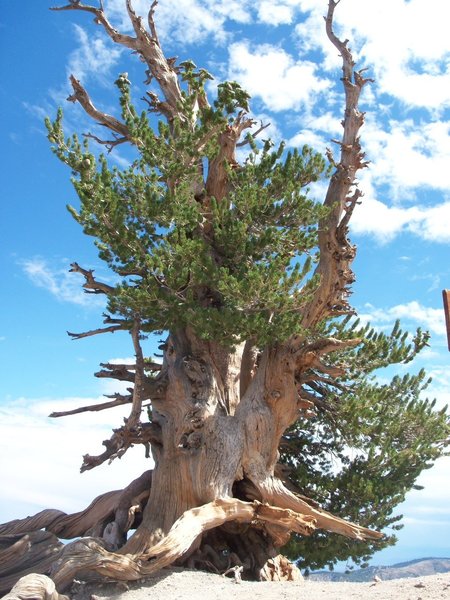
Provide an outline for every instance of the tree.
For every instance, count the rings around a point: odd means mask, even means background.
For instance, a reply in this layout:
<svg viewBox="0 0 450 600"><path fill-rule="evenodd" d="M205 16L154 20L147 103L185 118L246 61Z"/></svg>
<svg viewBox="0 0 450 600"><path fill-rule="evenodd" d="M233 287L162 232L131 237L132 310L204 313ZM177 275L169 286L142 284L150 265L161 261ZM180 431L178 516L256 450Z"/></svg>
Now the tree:
<svg viewBox="0 0 450 600"><path fill-rule="evenodd" d="M410 342L397 325L390 335L376 333L353 320L348 298L354 278L351 267L356 251L347 238L349 219L362 194L356 186L356 173L367 166L358 136L365 117L358 107L360 93L369 80L357 71L348 45L337 38L333 30L334 0L329 0L325 32L342 57L345 98L343 134L337 158L329 151L326 159L308 147L291 152L259 139L249 112L249 95L235 82L222 82L212 103L205 88L210 74L189 61L178 63L164 56L154 22L155 1L149 9L147 27L125 0L134 35L120 34L109 22L102 8L73 2L53 10L90 12L113 41L132 50L147 67L148 84L158 84L160 97L150 87L141 113L132 101L129 77L125 72L115 82L120 94L121 120L98 109L81 82L71 76L71 98L108 131L108 140L89 134L82 140L64 135L60 110L54 122L47 122L49 140L57 157L71 168L80 206L69 210L88 236L94 236L100 257L118 277L117 285L102 284L90 271L73 262L71 270L83 275L85 292L107 296L105 327L71 336L77 338L122 330L130 333L136 358L134 366L105 364L97 375L132 383L129 393L77 411L100 410L121 404L131 405L129 417L104 444L106 450L99 456L84 455L82 471L123 455L132 444L144 444L156 465L124 490L102 494L86 510L71 516L52 509L0 527L0 533L8 537L7 557L16 566L3 568L5 590L24 572L50 573L60 591L78 574L95 573L122 580L138 579L174 562L221 571L240 566L246 578L295 578L297 569L278 553L293 532L304 537L290 548L312 566L346 556L363 557L389 541L371 527L382 527L396 520L389 515L422 470L443 451L449 431L447 416L418 398L425 382L424 374L397 379L388 387L370 379L376 369L413 359L429 338L419 330ZM90 151L90 138L112 151L117 144L130 143L136 155L130 167L121 171L108 165L107 156ZM167 332L161 364L144 356L141 339L154 332ZM326 176L330 179L324 200L318 203L308 197L308 186ZM361 541L362 546L343 545L330 536L323 551L322 531ZM248 145L248 156L240 163L236 157L236 147ZM62 548L57 538L82 538ZM339 458L342 468L332 470L329 455ZM336 514L322 508L302 492L316 497ZM401 476L397 482L386 477L387 468ZM302 541L317 530L312 545Z"/></svg>

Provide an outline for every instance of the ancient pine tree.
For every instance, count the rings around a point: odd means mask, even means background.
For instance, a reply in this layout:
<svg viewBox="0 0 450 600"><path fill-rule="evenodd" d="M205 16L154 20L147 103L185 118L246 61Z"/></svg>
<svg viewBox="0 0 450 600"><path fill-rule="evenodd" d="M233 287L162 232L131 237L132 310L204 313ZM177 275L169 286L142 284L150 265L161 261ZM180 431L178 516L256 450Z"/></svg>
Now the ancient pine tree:
<svg viewBox="0 0 450 600"><path fill-rule="evenodd" d="M100 410L123 404L131 406L128 418L104 443L105 451L99 456L84 455L82 471L123 455L132 445L143 444L155 465L125 489L104 494L83 511L70 516L52 509L1 526L3 590L8 590L23 573L49 574L60 592L76 577L102 576L122 580L135 580L173 563L223 572L232 567L242 568L244 577L260 579L294 579L298 571L279 551L293 532L303 538L318 529L374 544L382 534L325 511L286 480L286 469L279 462L281 448L318 413L325 412L345 390L346 377L356 381L356 370L375 362L376 347L367 329L350 326L344 317L353 313L347 298L354 279L351 266L356 251L347 238L349 219L362 194L356 184L356 173L366 166L358 135L365 118L357 103L368 80L356 69L349 47L333 33L333 15L338 2L329 0L325 32L342 59L343 107L343 136L325 159L308 147L292 152L259 139L260 132L249 114L249 95L235 82L220 83L214 100L207 93L208 72L189 61L181 62L165 57L154 22L156 0L149 8L147 23L135 13L131 0L124 0L133 34L119 33L109 21L103 7L74 2L53 10L89 12L108 37L137 56L146 67L145 111L139 112L133 102L127 73L115 81L120 95L121 119L99 109L81 82L72 76L70 101L79 104L105 134L64 137L61 110L54 121L47 122L49 140L57 157L71 168L80 206L69 210L87 235L94 237L101 257L118 277L115 286L98 281L93 272L73 262L71 270L83 276L85 292L107 296L107 313L100 329L71 335L76 338L123 330L130 334L136 359L133 365L103 364L98 376L130 382L130 392L73 412ZM384 363L407 361L426 343L427 336L419 332L410 346L397 332L382 338L385 350ZM112 153L117 145L131 144L135 158L125 170L109 167L106 155L91 151L92 139ZM162 363L144 356L142 338L157 331L164 335ZM38 597L57 595L52 582L37 574L21 581ZM325 176L330 179L325 197L318 203L308 197L307 186ZM248 149L245 160L237 161L237 146ZM57 539L81 538L63 547ZM301 453L293 461L302 465Z"/></svg>

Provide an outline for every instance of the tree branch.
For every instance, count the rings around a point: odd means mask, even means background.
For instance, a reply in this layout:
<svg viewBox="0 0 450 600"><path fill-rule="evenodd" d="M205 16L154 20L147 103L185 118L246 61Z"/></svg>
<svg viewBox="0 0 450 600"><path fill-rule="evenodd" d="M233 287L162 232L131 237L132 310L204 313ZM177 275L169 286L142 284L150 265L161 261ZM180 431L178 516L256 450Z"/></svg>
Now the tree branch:
<svg viewBox="0 0 450 600"><path fill-rule="evenodd" d="M81 267L76 262L72 262L70 266L69 272L79 273L84 276L85 280L83 287L86 291L88 290L92 290L91 294L92 293L102 293L108 295L115 291L115 288L107 284L97 281L93 276L94 270L87 270Z"/></svg>
<svg viewBox="0 0 450 600"><path fill-rule="evenodd" d="M78 80L72 75L70 75L70 79L74 93L67 98L68 101L74 102L78 101L88 115L102 125L117 133L128 140L130 140L130 134L127 126L123 123L114 117L97 109L94 105L88 93Z"/></svg>
<svg viewBox="0 0 450 600"><path fill-rule="evenodd" d="M73 339L79 339L92 336L99 334L106 333L114 333L115 331L124 330L126 329L126 325L124 324L122 325L114 325L109 327L92 330L85 332L79 333L75 333L67 331L67 334Z"/></svg>
<svg viewBox="0 0 450 600"><path fill-rule="evenodd" d="M88 12L95 15L94 22L103 26L106 32L113 41L130 49L136 50L136 39L130 36L121 34L110 24L104 13L102 2L100 2L100 9L89 5L85 5L80 2L60 7L51 7L50 10L59 11L78 10Z"/></svg>
<svg viewBox="0 0 450 600"><path fill-rule="evenodd" d="M80 471L90 470L108 460L110 464L114 459L122 457L129 448L136 444L144 444L147 449L146 454L148 457L148 444L152 443L158 445L162 445L161 427L155 423L139 423L135 426L130 428L127 422L125 425L118 429L114 429L111 438L102 442L106 449L102 454L94 456L87 454L83 456L83 462Z"/></svg>
<svg viewBox="0 0 450 600"><path fill-rule="evenodd" d="M356 72L352 55L347 45L348 41L340 42L333 30L333 20L334 10L338 2L329 0L328 11L326 18L326 31L330 40L338 50L342 58L343 80L345 95L345 108L343 124L344 131L342 139L339 143L340 149L340 160L330 181L324 204L329 210L328 215L319 222L319 238L320 260L315 272L320 277L320 283L304 314L302 323L305 328L311 328L320 320L327 316L333 316L352 313L348 301L349 287L355 279L350 267L357 251L347 240L348 223L361 192L357 190L351 193L351 188L355 186L355 175L358 170L367 166L361 149L358 133L364 122L364 114L358 108L358 102L363 87L369 80L362 77L361 72Z"/></svg>
<svg viewBox="0 0 450 600"><path fill-rule="evenodd" d="M142 350L140 343L140 319L136 317L131 332L136 359L134 385L132 403L132 409L127 420L127 427L133 428L139 423L141 414L145 380L144 367L145 369L145 363Z"/></svg>
<svg viewBox="0 0 450 600"><path fill-rule="evenodd" d="M56 418L78 414L85 412L95 412L104 410L118 406L130 403L132 402L132 395L125 396L121 395L117 395L115 400L108 402L81 407L67 411L56 412L52 412L49 416L51 418Z"/></svg>
<svg viewBox="0 0 450 600"><path fill-rule="evenodd" d="M96 136L90 133L86 133L88 134L83 134L85 138L91 139L98 143L98 144L103 145L107 148L109 154L113 148L128 141L128 138L124 137L118 137L113 140L103 140Z"/></svg>

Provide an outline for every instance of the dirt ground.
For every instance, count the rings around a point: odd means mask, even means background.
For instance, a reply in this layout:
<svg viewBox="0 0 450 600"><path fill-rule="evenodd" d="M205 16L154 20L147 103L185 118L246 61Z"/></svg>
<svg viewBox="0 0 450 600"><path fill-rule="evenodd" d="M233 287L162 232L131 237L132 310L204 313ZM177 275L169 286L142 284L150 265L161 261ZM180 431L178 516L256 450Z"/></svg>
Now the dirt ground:
<svg viewBox="0 0 450 600"><path fill-rule="evenodd" d="M421 577L366 583L338 583L305 581L295 582L272 582L268 583L246 582L236 583L234 579L206 573L173 568L162 571L155 576L135 583L123 584L75 584L69 595L74 600L236 600L238 595L249 600L334 600L360 599L365 600L431 600L450 599L450 573Z"/></svg>

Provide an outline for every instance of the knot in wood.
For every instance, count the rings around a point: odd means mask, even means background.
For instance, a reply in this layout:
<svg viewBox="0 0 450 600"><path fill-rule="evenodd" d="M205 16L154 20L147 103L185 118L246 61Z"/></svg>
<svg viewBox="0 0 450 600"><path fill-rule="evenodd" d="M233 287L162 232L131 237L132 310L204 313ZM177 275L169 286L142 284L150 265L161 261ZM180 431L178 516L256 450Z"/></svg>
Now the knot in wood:
<svg viewBox="0 0 450 600"><path fill-rule="evenodd" d="M196 449L199 448L202 444L202 439L203 437L201 433L197 431L194 431L188 436L187 441L187 447L192 449Z"/></svg>
<svg viewBox="0 0 450 600"><path fill-rule="evenodd" d="M278 400L281 396L281 394L279 390L272 390L270 394L271 399L274 400Z"/></svg>

